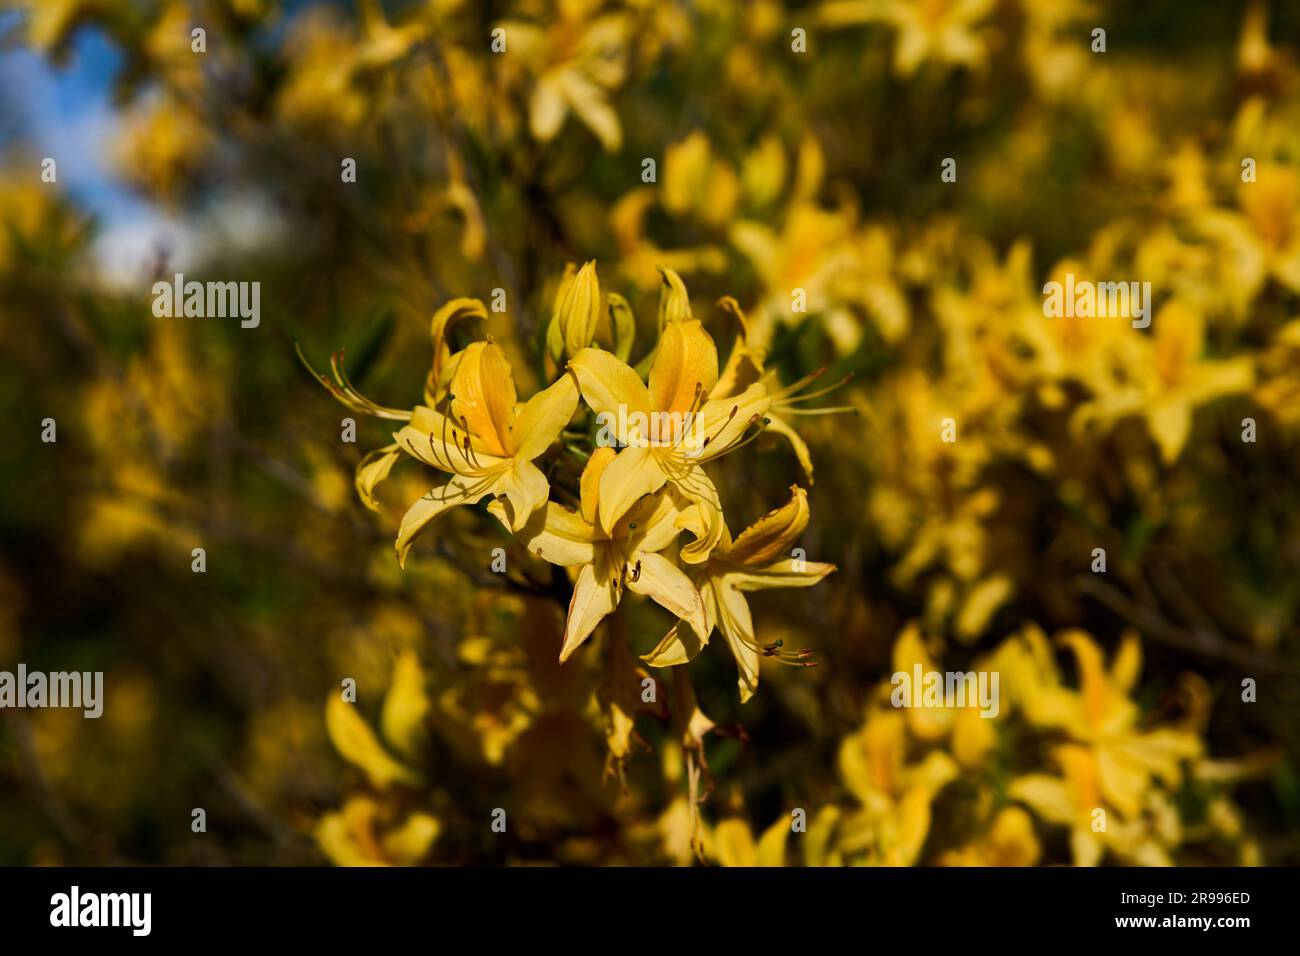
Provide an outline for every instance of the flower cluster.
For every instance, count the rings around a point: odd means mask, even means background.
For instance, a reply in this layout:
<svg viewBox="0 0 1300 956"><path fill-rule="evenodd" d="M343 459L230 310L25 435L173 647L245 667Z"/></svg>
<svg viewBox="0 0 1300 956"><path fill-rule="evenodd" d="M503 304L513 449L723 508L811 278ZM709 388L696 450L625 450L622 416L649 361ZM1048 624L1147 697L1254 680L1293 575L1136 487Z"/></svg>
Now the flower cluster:
<svg viewBox="0 0 1300 956"><path fill-rule="evenodd" d="M521 403L505 349L489 338L452 352L449 343L454 323L488 314L478 299L456 299L440 308L431 321L433 358L423 403L407 412L377 405L355 391L336 354L330 376L316 373L333 395L354 411L405 422L389 444L362 459L355 482L363 502L376 508L376 489L404 455L448 476L408 507L396 535L396 555L403 567L414 542L454 508L487 502L485 510L531 555L567 570L572 586L559 660L566 661L616 609L627 591L652 599L677 621L644 659L657 668L687 663L719 632L736 660L740 701L749 700L758 685L760 658L810 665L809 652L758 641L744 592L814 585L835 569L829 564L807 561L797 544L810 516L807 491L794 484L789 500L733 537L707 466L771 429L786 437L808 461L802 438L778 416L810 411L800 405L828 390L807 391L817 374L783 387L763 363L764 350L748 343L746 317L732 298L721 303L742 328L722 369L714 339L691 311L686 289L677 273L664 268L657 340L644 358L645 378L626 362L637 328L624 299L611 293L606 304L614 339L612 352L593 344L603 306L594 262L579 268L570 267L559 284L547 333L547 358L556 380Z"/></svg>

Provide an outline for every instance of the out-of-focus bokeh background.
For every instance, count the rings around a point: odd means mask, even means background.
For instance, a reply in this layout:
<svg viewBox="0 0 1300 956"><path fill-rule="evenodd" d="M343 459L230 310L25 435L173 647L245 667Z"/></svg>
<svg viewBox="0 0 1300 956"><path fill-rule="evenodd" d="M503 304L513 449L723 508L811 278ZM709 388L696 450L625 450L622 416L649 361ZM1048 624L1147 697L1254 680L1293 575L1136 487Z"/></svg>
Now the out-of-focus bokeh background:
<svg viewBox="0 0 1300 956"><path fill-rule="evenodd" d="M0 864L592 863L597 864L1294 864L1300 861L1300 98L1300 9L1283 2L916 0L778 2L35 0L2 4L0 63L0 669L104 671L104 717L65 710L0 711ZM399 464L376 516L357 501L351 473L392 423L361 419L356 443L342 441L342 409L299 364L294 341L318 368L340 347L357 389L386 406L417 404L431 360L430 315L453 296L505 297L485 329L512 354L522 395L538 386L538 346L565 263L591 259L652 341L661 265L677 270L724 358L740 329L715 300L733 295L786 382L825 366L827 383L855 374L831 399L858 414L802 417L815 484L782 441L765 438L715 468L733 532L809 486L808 557L839 566L815 588L751 595L759 638L813 651L814 669L764 665L758 694L739 704L734 664L719 639L644 705L635 663L671 622L646 602L559 666L563 606L490 572L488 552L503 539L484 515L461 508L398 569L391 542L401 511L430 485L418 464ZM1004 701L999 717L889 706L890 674L914 666L999 671ZM1044 316L1042 284L1063 276L1152 283L1153 323ZM261 321L154 316L152 284L179 271L189 279L260 282ZM346 677L357 684L356 707L326 710Z"/></svg>

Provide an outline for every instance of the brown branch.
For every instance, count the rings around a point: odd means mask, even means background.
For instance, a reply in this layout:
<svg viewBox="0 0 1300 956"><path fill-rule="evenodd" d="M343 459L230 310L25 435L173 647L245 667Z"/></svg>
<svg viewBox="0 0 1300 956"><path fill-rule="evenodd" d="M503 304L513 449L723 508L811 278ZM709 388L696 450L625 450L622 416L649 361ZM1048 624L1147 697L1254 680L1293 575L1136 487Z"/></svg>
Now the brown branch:
<svg viewBox="0 0 1300 956"><path fill-rule="evenodd" d="M1075 581L1078 590L1093 597L1138 628L1152 640L1201 656L1228 661L1238 666L1262 673L1297 673L1283 665L1272 655L1228 641L1215 632L1199 627L1181 628L1171 623L1154 607L1134 601L1117 588L1093 576L1078 576Z"/></svg>

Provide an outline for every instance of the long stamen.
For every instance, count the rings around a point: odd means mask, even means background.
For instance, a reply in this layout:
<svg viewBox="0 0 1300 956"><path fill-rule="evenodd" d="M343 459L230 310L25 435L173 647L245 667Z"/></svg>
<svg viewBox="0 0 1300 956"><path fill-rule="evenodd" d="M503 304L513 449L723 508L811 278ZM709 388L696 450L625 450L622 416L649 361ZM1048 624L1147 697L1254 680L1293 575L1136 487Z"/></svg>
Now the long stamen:
<svg viewBox="0 0 1300 956"><path fill-rule="evenodd" d="M783 406L783 412L787 414L799 416L809 416L826 415L848 413L858 413L859 409L853 406L826 407L814 409L808 409L794 408L787 406Z"/></svg>
<svg viewBox="0 0 1300 956"><path fill-rule="evenodd" d="M452 442L449 447L456 450L462 459L462 469L457 469L458 471L462 470L469 471L469 461L464 450L461 446L461 436L453 426L452 431Z"/></svg>
<svg viewBox="0 0 1300 956"><path fill-rule="evenodd" d="M464 457L464 453L460 446L460 438L458 433L454 426L451 429L452 442L448 443L446 437L448 426L448 422L451 420L449 415L443 415L442 439L444 448L448 448L448 461L453 462L451 451L453 449L461 453L463 466L458 468L453 466L452 470L457 472L470 471L464 466L468 464L468 459Z"/></svg>
<svg viewBox="0 0 1300 956"><path fill-rule="evenodd" d="M757 414L753 414L746 426L758 425L757 429L746 437L744 431L738 439L718 452L717 454L733 451L743 447L755 440L764 432L771 419L762 418Z"/></svg>
<svg viewBox="0 0 1300 956"><path fill-rule="evenodd" d="M434 440L434 437L431 432L428 436L428 441L431 453L436 463L441 467L445 467L447 471L454 472L454 470L450 465L449 459L444 465L443 456Z"/></svg>
<svg viewBox="0 0 1300 956"><path fill-rule="evenodd" d="M360 394L352 384L343 370L341 362L344 352L340 350L331 356L330 364L334 379L316 370L303 353L300 343L295 341L295 350L301 362L309 371L334 398L355 412L392 420L405 421L411 419L411 412L379 405Z"/></svg>
<svg viewBox="0 0 1300 956"><path fill-rule="evenodd" d="M474 467L481 469L481 465L473 448L470 442L469 435L470 431L466 416L461 415L461 423L466 433L466 446L470 452Z"/></svg>
<svg viewBox="0 0 1300 956"><path fill-rule="evenodd" d="M826 366L822 366L813 372L799 379L793 383L778 390L772 394L773 401L780 400L799 391L806 386L817 380L826 370Z"/></svg>
<svg viewBox="0 0 1300 956"><path fill-rule="evenodd" d="M713 439L717 438L727 426L725 424L719 432L707 439L697 460L704 461L713 459L741 448L758 438L764 431L770 420L755 413L747 421L744 429L729 442L720 447L713 444ZM728 418L728 425L734 417L736 410L734 407ZM750 434L749 427L755 425L759 426L757 430Z"/></svg>
<svg viewBox="0 0 1300 956"><path fill-rule="evenodd" d="M442 417L442 430L441 439L443 448L448 450L447 435L449 416L444 414ZM450 450L446 452L450 470L455 471L456 469L450 465L452 460ZM454 437L454 429L453 431L453 439Z"/></svg>
<svg viewBox="0 0 1300 956"><path fill-rule="evenodd" d="M846 385L854 378L855 373L851 372L842 377L838 382L812 392L803 393L783 400L779 404L786 405L803 402L821 397Z"/></svg>
<svg viewBox="0 0 1300 956"><path fill-rule="evenodd" d="M669 447L674 450L680 447L689 431L696 415L708 397L703 389L702 383L696 382L692 402L685 414L683 425ZM662 435L656 437L662 439Z"/></svg>
<svg viewBox="0 0 1300 956"><path fill-rule="evenodd" d="M455 490L459 490L467 496L472 495L491 484L494 476L489 475L477 478L471 483L458 486ZM455 482L454 478L445 487L431 489L421 498L433 501L445 501L448 494ZM434 494L440 489L443 493L440 498Z"/></svg>
<svg viewBox="0 0 1300 956"><path fill-rule="evenodd" d="M809 660L813 651L808 648L790 651L784 650L782 639L768 644L760 642L738 623L723 603L720 607L721 613L728 619L730 633L738 635L741 642L764 657L770 658L788 666L807 667L816 667L818 662Z"/></svg>
<svg viewBox="0 0 1300 956"><path fill-rule="evenodd" d="M707 449L711 442L721 434L736 416L738 412L738 405L733 405L724 424L720 426L717 432L711 436L706 436L700 451Z"/></svg>

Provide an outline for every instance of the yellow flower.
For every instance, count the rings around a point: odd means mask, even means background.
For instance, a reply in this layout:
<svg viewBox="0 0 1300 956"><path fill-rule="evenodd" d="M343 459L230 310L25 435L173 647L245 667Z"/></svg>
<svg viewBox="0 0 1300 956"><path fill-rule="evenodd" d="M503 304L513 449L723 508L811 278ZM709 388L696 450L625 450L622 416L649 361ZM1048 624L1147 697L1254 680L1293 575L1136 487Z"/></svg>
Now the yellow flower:
<svg viewBox="0 0 1300 956"><path fill-rule="evenodd" d="M1012 806L1003 808L994 819L987 833L966 846L943 853L936 862L943 866L1000 866L1015 867L1036 865L1041 855L1041 846L1034 832L1032 818L1021 808Z"/></svg>
<svg viewBox="0 0 1300 956"><path fill-rule="evenodd" d="M1013 780L1007 789L1010 796L1025 803L1044 821L1069 828L1072 861L1078 866L1096 866L1108 849L1127 862L1142 865L1166 866L1172 863L1166 848L1176 844L1181 837L1176 813L1163 793L1152 791L1146 793L1139 811L1147 814L1140 817L1105 816L1104 789L1101 779L1102 767L1096 753L1078 745L1069 744L1054 748L1053 756L1063 772L1060 777L1044 774L1029 774Z"/></svg>
<svg viewBox="0 0 1300 956"><path fill-rule="evenodd" d="M667 146L664 159L663 207L675 217L694 215L710 227L721 228L731 221L740 193L740 183L732 167L724 160L713 155L708 136L697 129L681 141Z"/></svg>
<svg viewBox="0 0 1300 956"><path fill-rule="evenodd" d="M335 747L344 758L364 772L371 785L381 793L378 798L359 794L348 799L341 810L323 815L314 830L317 842L334 863L344 866L415 865L425 857L442 830L439 819L422 811L402 812L386 798L396 785L414 788L424 783L424 776L415 768L425 741L431 705L425 691L425 673L413 651L403 651L396 661L380 719L383 741L357 712L355 704L344 701L339 693L331 693L326 705L326 728Z"/></svg>
<svg viewBox="0 0 1300 956"><path fill-rule="evenodd" d="M1276 332L1273 346L1260 357L1261 381L1253 393L1253 400L1269 410L1280 422L1293 426L1300 424L1300 319L1294 319Z"/></svg>
<svg viewBox="0 0 1300 956"><path fill-rule="evenodd" d="M361 82L371 74L395 67L427 33L427 28L418 19L398 27L388 25L378 0L362 0L360 5L361 36L354 36L352 25L343 23L330 9L315 9L292 21L285 50L289 57L285 81L277 93L276 110L288 122L324 130L350 129L363 121L373 110L376 95Z"/></svg>
<svg viewBox="0 0 1300 956"><path fill-rule="evenodd" d="M895 69L900 75L909 76L926 60L957 66L980 67L988 57L985 42L976 31L977 24L994 8L994 0L834 0L819 8L819 18L824 23L834 26L871 22L891 23L898 33L895 55Z"/></svg>
<svg viewBox="0 0 1300 956"><path fill-rule="evenodd" d="M580 512L550 500L522 529L514 528L529 551L556 565L580 568L571 598L560 656L563 662L588 638L598 624L617 607L624 587L650 598L677 616L688 621L704 641L707 635L704 610L698 590L678 567L658 553L670 545L679 533L680 501L669 488L636 503L607 530L597 521L605 475L618 456L609 448L598 448L590 458L580 480ZM494 501L488 509L509 527L504 506Z"/></svg>
<svg viewBox="0 0 1300 956"><path fill-rule="evenodd" d="M344 758L364 772L373 786L383 791L397 784L412 786L421 783L422 775L412 765L418 756L429 706L424 687L424 673L414 653L406 651L397 660L381 717L381 727L388 746L383 743L357 711L356 704L343 700L341 693L331 692L326 705L326 728L335 747Z"/></svg>
<svg viewBox="0 0 1300 956"><path fill-rule="evenodd" d="M432 489L408 510L399 529L396 546L399 563L403 564L413 540L435 520L454 506L476 503L487 496L505 497L509 503L509 526L518 531L547 498L550 484L533 461L553 444L577 408L577 388L567 375L518 406L512 372L501 347L491 342L475 342L458 355L450 389L450 404L447 414L421 405L415 408L409 424L393 435L398 445L423 462L452 475L449 481Z"/></svg>
<svg viewBox="0 0 1300 956"><path fill-rule="evenodd" d="M717 351L713 341L697 319L667 320L649 372L649 388L632 368L607 351L585 348L569 362L584 398L620 445L626 446L602 472L597 523L608 534L638 498L656 492L667 483L688 500L701 506L701 536L681 550L681 559L691 564L704 561L722 535L722 515L719 494L702 466L738 445L751 425L759 423L772 402L762 386L754 386L734 398L710 400L708 396L718 381Z"/></svg>
<svg viewBox="0 0 1300 956"><path fill-rule="evenodd" d="M1154 319L1154 334L1148 339L1141 339L1144 360L1136 367L1133 385L1113 392L1079 409L1074 423L1081 425L1093 420L1111 421L1130 415L1141 415L1158 446L1164 463L1171 463L1177 459L1189 437L1195 408L1221 396L1248 391L1254 382L1253 360L1246 356L1220 360L1204 359L1204 322L1198 311L1175 299L1163 306Z"/></svg>
<svg viewBox="0 0 1300 956"><path fill-rule="evenodd" d="M341 811L327 814L318 822L315 832L317 842L334 863L340 866L410 866L419 863L426 855L441 832L441 822L429 814L417 811L401 817L368 796L359 795L348 799Z"/></svg>
<svg viewBox="0 0 1300 956"><path fill-rule="evenodd" d="M1024 703L1027 719L1035 726L1063 731L1072 741L1053 750L1062 775L1028 774L1013 781L1008 791L1047 821L1070 826L1076 863L1090 865L1098 861L1103 849L1093 829L1093 811L1110 807L1117 820L1108 821L1106 832L1114 836L1114 826L1132 826L1150 805L1155 793L1172 791L1183 779L1183 764L1199 759L1203 746L1194 732L1178 726L1139 730L1139 708L1130 698L1141 668L1141 647L1136 634L1126 634L1108 669L1098 644L1082 631L1066 631L1056 641L1072 650L1078 663L1081 684L1077 690L1060 685L1050 659L1037 669L1027 657L1009 675L1013 696Z"/></svg>
<svg viewBox="0 0 1300 956"><path fill-rule="evenodd" d="M731 818L722 821L714 827L711 844L720 864L726 867L784 867L785 845L791 829L790 820L780 817L755 841L748 823L740 818Z"/></svg>
<svg viewBox="0 0 1300 956"><path fill-rule="evenodd" d="M847 211L823 209L809 202L798 202L789 210L779 231L766 223L750 220L735 221L728 233L734 246L751 261L762 280L766 295L757 311L752 338L759 345L769 345L781 325L795 324L806 315L817 315L845 355L857 346L861 333L861 323L844 305L845 298L838 287L862 282L862 268L853 245L853 218ZM793 311L794 297L802 292L802 312Z"/></svg>
<svg viewBox="0 0 1300 956"><path fill-rule="evenodd" d="M769 588L807 587L815 584L836 569L832 564L805 561L791 555L792 547L807 526L810 514L805 490L793 485L790 502L755 522L732 542L724 526L722 540L696 575L706 614L706 626L702 633L685 634L675 625L652 652L642 658L656 667L680 665L694 658L701 650L714 627L722 633L738 665L740 702L749 701L758 685L760 657L772 657L786 663L804 664L809 651L783 651L780 646L759 643L744 592Z"/></svg>
<svg viewBox="0 0 1300 956"><path fill-rule="evenodd" d="M1039 308L1037 315L1027 314L1024 331L1035 354L1039 372L1047 381L1045 400L1053 407L1063 401L1055 384L1067 379L1078 381L1089 387L1095 394L1108 394L1114 387L1113 367L1122 362L1123 348L1132 348L1137 340L1129 321L1115 317L1104 318L1076 315L1046 316ZM1091 270L1080 261L1068 258L1058 263L1049 273L1048 280L1064 284L1067 275L1074 274L1076 286L1093 281Z"/></svg>
<svg viewBox="0 0 1300 956"><path fill-rule="evenodd" d="M983 714L983 707L978 699L971 699L963 706L942 706L909 707L904 711L909 731L921 741L935 742L948 739L953 757L966 769L978 767L996 742L995 716ZM912 675L918 664L922 674L937 672L939 668L926 649L920 627L910 623L896 640L892 656L892 672ZM977 673L995 670L977 661L974 669ZM999 714L1002 706L998 698Z"/></svg>
<svg viewBox="0 0 1300 956"><path fill-rule="evenodd" d="M560 4L547 28L523 21L504 21L499 25L505 32L507 54L517 53L531 77L529 112L531 132L542 143L556 138L570 112L593 132L607 152L616 152L622 144L622 130L617 112L608 100L608 93L622 84L625 73L630 25L621 13L593 17L593 5L587 0L573 0Z"/></svg>
<svg viewBox="0 0 1300 956"><path fill-rule="evenodd" d="M1242 299L1249 303L1270 276L1291 292L1300 292L1300 172L1290 167L1261 163L1256 172L1256 181L1237 184L1240 211L1210 210L1202 213L1192 221L1199 230L1223 246L1222 254L1230 263L1230 274L1239 286Z"/></svg>
<svg viewBox="0 0 1300 956"><path fill-rule="evenodd" d="M201 173L214 145L213 134L200 118L175 97L163 94L142 102L125 115L112 147L115 165L124 177L165 202L173 202L181 196L184 186Z"/></svg>
<svg viewBox="0 0 1300 956"><path fill-rule="evenodd" d="M910 865L916 862L929 832L932 802L941 789L960 774L957 765L942 751L931 752L918 763L909 763L906 719L898 710L873 710L861 730L841 743L838 766L845 784L862 806L859 811L847 814L839 824L837 851L852 862L856 858L872 865Z"/></svg>

